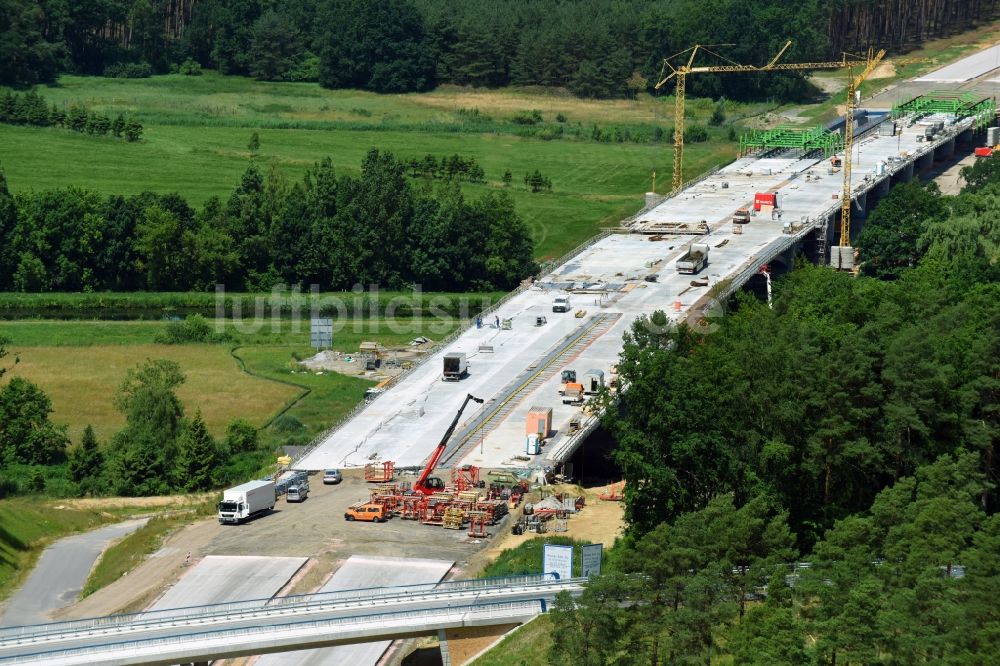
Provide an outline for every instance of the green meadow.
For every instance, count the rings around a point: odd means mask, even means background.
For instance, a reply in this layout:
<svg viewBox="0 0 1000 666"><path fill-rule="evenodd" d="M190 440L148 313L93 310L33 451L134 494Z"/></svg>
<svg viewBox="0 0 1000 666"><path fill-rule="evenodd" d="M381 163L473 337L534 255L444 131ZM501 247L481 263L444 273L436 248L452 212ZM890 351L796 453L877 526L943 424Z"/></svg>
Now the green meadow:
<svg viewBox="0 0 1000 666"><path fill-rule="evenodd" d="M519 89L488 91L447 88L424 94L380 95L358 91L329 91L312 84L267 83L209 73L200 77L171 75L135 80L64 76L56 86L39 90L48 103L67 108L77 102L94 111L135 115L145 126L144 140L132 145L110 137L94 137L60 129L0 125L1 163L12 191L79 186L105 193L178 192L196 206L213 196L227 197L252 158L247 146L252 132L260 134L257 162L292 182L326 155L342 173L356 173L364 154L373 148L391 151L401 158L458 154L474 157L486 171L486 184L463 184L467 196L477 197L491 187L508 189L533 232L538 258L559 256L599 230L638 210L656 172L660 190L670 179L672 98L603 101L583 100L549 90ZM735 144L728 142L726 129L712 130L710 142L687 145L685 171L689 178L735 156ZM536 169L552 180L552 192L528 193L521 179ZM689 123L704 121L712 111L710 100L691 100ZM756 106L733 105L730 120L757 113ZM644 137L643 142L615 140L614 132ZM501 178L509 168L514 182L505 188ZM594 126L611 140L593 141ZM533 111L539 112L532 124L518 124ZM650 141L658 127L662 135L659 141Z"/></svg>

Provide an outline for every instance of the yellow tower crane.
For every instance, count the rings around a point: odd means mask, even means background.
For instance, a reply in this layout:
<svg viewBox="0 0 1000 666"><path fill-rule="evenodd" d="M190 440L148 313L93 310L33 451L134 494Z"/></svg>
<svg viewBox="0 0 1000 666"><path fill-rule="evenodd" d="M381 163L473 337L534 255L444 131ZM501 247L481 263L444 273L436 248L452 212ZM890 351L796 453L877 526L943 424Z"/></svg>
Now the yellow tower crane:
<svg viewBox="0 0 1000 666"><path fill-rule="evenodd" d="M676 194L682 187L684 115L686 81L687 75L702 73L734 73L776 71L791 71L821 69L848 69L849 73L860 68L863 74L856 79L852 76L849 82L849 88L857 89L857 85L867 77L885 54L884 49L863 59L849 60L846 53L839 61L792 63L778 63L791 44L790 39L766 65L759 66L736 63L702 45L696 45L664 60L660 79L654 89L658 89L675 78L675 113L672 194ZM723 60L727 60L728 64L702 66L692 65L699 51L705 51ZM689 53L686 63L675 66L671 60ZM845 159L849 165L848 136L845 132ZM848 108L853 118L853 110L849 103ZM855 92L849 91L852 101ZM845 171L849 179L849 166ZM848 180L845 187L851 187ZM853 131L849 137L853 141Z"/></svg>
<svg viewBox="0 0 1000 666"><path fill-rule="evenodd" d="M854 77L852 65L848 65L848 82L847 91L848 97L845 116L844 136L843 187L841 206L841 225L839 246L843 248L851 246L850 232L851 224L852 189L851 175L852 171L852 155L854 128L854 113L859 101L859 89L861 84L877 66L885 55L885 50L879 50L876 54L870 50L862 71Z"/></svg>

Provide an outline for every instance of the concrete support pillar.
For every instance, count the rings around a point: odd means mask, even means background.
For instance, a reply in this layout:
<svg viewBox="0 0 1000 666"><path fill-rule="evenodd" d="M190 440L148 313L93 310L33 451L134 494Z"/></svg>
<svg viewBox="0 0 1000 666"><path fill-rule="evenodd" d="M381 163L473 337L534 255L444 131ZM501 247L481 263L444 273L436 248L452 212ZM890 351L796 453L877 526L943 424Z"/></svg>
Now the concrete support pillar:
<svg viewBox="0 0 1000 666"><path fill-rule="evenodd" d="M957 138L959 143L965 145L971 145L975 143L976 139L976 135L975 131L971 128L969 128L960 133Z"/></svg>
<svg viewBox="0 0 1000 666"><path fill-rule="evenodd" d="M879 181L876 187L877 195L880 198L884 197L889 194L891 186L890 178L887 177L880 181Z"/></svg>
<svg viewBox="0 0 1000 666"><path fill-rule="evenodd" d="M942 147L944 151L944 157L949 158L953 156L955 152L956 143L956 139L953 137L946 141Z"/></svg>
<svg viewBox="0 0 1000 666"><path fill-rule="evenodd" d="M445 630L439 628L438 633L442 662L442 666L452 666L450 651Z"/></svg>
<svg viewBox="0 0 1000 666"><path fill-rule="evenodd" d="M911 161L906 163L905 167L899 172L904 182L908 182L913 179L914 171L914 163Z"/></svg>
<svg viewBox="0 0 1000 666"><path fill-rule="evenodd" d="M916 169L919 171L923 171L928 169L932 166L934 158L934 151L929 151L922 155L917 159L916 164Z"/></svg>

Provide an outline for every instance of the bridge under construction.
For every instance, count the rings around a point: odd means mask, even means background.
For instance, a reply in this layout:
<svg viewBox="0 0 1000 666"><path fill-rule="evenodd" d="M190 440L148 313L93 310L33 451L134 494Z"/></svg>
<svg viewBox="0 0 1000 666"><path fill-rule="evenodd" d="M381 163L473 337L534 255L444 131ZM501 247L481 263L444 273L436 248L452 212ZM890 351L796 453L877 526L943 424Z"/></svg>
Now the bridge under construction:
<svg viewBox="0 0 1000 666"><path fill-rule="evenodd" d="M428 458L465 396L470 393L487 399L479 409L467 411L441 463L445 466L468 464L489 468L531 468L567 461L597 424L597 417L579 404L563 404L560 371L571 368L580 374L595 368L611 379L625 333L641 318L663 309L673 321L701 321L746 283L788 270L796 252L839 269L852 270L855 258L848 239L840 238L844 151L833 128L782 129L745 137L739 159L688 184L672 197L647 196L646 209L577 249L531 285L514 292L483 316L485 326L468 328L375 399L324 435L294 464L298 469L351 468L378 461L393 461L397 467L418 466ZM929 92L897 103L891 110L857 112L852 155L853 175L850 191L855 216L873 206L895 183L907 181L953 155L983 144L997 112L992 98L967 92ZM539 453L526 449L526 420L530 409L552 409L551 429ZM678 262L694 242L708 248L707 266L695 275L678 272ZM444 354L465 354L470 374L460 381L442 382L441 370ZM570 298L569 311L553 313L552 302L557 295ZM850 230L856 236L862 220Z"/></svg>

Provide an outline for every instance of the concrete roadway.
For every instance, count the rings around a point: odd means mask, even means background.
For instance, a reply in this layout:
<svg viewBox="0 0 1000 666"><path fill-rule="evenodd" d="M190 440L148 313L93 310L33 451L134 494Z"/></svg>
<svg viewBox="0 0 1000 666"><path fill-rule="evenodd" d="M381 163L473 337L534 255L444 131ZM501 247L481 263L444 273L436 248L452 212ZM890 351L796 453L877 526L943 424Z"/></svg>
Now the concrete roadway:
<svg viewBox="0 0 1000 666"><path fill-rule="evenodd" d="M446 575L453 565L451 561L427 559L366 556L351 556L319 591L323 593L342 590L438 583ZM387 640L304 651L277 653L263 656L256 662L256 666L313 666L347 664L354 666L374 666L392 642Z"/></svg>
<svg viewBox="0 0 1000 666"><path fill-rule="evenodd" d="M111 543L133 532L146 523L148 519L144 518L109 525L89 532L61 539L44 550L36 566L25 583L15 594L7 605L0 621L0 626L17 626L48 622L50 613L73 603L80 592L98 558Z"/></svg>
<svg viewBox="0 0 1000 666"><path fill-rule="evenodd" d="M199 562L173 587L148 609L159 610L267 598L277 593L308 560L303 557L219 556L208 556Z"/></svg>

